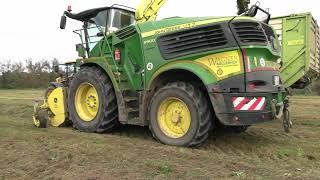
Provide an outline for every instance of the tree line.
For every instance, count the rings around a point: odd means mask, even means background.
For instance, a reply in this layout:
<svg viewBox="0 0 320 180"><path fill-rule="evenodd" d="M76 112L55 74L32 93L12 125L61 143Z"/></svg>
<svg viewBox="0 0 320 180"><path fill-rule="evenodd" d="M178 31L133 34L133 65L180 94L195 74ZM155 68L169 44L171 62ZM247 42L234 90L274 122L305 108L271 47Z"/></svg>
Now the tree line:
<svg viewBox="0 0 320 180"><path fill-rule="evenodd" d="M53 67L59 64L59 61L57 59L47 60L43 60L35 61L31 59L24 60L26 61L13 62L9 60L5 61L0 61L0 89L25 89L29 88L36 89L49 87L48 86L49 81L54 81L57 76L53 71Z"/></svg>
<svg viewBox="0 0 320 180"><path fill-rule="evenodd" d="M53 72L54 66L59 64L59 61L56 59L35 61L29 58L28 60L16 62L8 61L0 61L0 88L3 89L44 89L48 87L49 83L53 81L57 78L57 74ZM310 86L304 90L292 90L298 94L320 94L320 79L313 81L312 86Z"/></svg>

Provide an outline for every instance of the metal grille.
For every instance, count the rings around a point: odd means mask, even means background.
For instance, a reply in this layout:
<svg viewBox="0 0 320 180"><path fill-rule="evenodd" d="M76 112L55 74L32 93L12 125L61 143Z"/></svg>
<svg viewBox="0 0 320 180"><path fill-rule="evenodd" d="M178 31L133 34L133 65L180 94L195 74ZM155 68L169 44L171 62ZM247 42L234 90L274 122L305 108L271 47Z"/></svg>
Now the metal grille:
<svg viewBox="0 0 320 180"><path fill-rule="evenodd" d="M130 26L126 28L120 30L115 33L118 38L123 40L124 39L125 39L132 36L136 33L135 28L132 26Z"/></svg>
<svg viewBox="0 0 320 180"><path fill-rule="evenodd" d="M257 22L252 22L246 21L248 22L243 22L239 21L241 22L234 22L233 25L233 29L234 29L239 40L243 43L267 43L268 40L267 39L265 35L261 25Z"/></svg>
<svg viewBox="0 0 320 180"><path fill-rule="evenodd" d="M264 30L269 42L271 42L273 41L271 40L276 38L276 36L272 28L269 26L265 24L262 24L262 26Z"/></svg>
<svg viewBox="0 0 320 180"><path fill-rule="evenodd" d="M228 41L223 30L222 26L218 24L214 25L190 29L162 36L158 40L158 44L160 48L162 54L165 59L169 59L183 56L206 51L215 49L223 47L227 45Z"/></svg>

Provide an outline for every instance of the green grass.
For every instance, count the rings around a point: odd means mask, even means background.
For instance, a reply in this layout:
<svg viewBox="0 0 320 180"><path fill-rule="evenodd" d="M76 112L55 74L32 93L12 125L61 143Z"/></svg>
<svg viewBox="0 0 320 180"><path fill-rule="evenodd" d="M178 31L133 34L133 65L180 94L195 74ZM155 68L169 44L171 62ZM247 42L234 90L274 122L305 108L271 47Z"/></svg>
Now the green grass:
<svg viewBox="0 0 320 180"><path fill-rule="evenodd" d="M297 96L292 98L292 112L294 124L293 132L289 134L284 133L279 121L257 125L251 128L245 133L239 135L235 134L217 133L212 135L203 147L195 149L165 146L156 142L151 136L147 128L131 126L122 127L111 134L91 134L81 133L70 128L57 128L37 129L33 127L31 118L33 105L33 99L41 99L44 91L22 90L0 90L0 179L116 179L155 179L234 179L316 179L320 177L320 114L319 109L320 97L309 97Z"/></svg>

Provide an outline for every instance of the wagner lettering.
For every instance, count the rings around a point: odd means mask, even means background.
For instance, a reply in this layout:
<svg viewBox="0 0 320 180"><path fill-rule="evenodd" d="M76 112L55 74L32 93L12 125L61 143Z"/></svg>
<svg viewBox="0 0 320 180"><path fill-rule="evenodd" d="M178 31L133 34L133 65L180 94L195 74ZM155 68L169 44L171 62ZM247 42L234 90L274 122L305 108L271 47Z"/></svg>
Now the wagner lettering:
<svg viewBox="0 0 320 180"><path fill-rule="evenodd" d="M207 58L210 66L221 67L236 66L240 65L239 64L238 56L234 55L229 55L231 56L214 57Z"/></svg>

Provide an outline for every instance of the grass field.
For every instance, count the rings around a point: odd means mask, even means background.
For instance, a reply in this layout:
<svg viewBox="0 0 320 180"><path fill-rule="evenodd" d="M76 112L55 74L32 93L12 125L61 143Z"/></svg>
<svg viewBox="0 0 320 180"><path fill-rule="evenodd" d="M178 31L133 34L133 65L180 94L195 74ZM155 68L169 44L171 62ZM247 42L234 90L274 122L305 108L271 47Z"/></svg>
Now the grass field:
<svg viewBox="0 0 320 180"><path fill-rule="evenodd" d="M0 179L121 179L215 179L320 179L320 97L308 97L298 96L292 98L292 113L294 124L294 128L291 134L285 134L279 121L253 126L244 134L214 133L203 147L196 149L173 147L166 146L158 143L152 138L147 128L135 127L123 127L111 134L89 134L81 133L70 128L59 128L37 129L33 127L31 118L33 105L32 99L41 99L43 92L36 90L18 90L12 91L0 90Z"/></svg>

